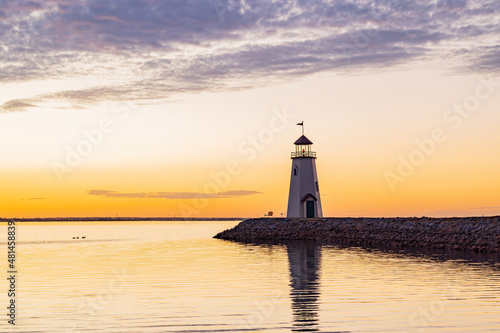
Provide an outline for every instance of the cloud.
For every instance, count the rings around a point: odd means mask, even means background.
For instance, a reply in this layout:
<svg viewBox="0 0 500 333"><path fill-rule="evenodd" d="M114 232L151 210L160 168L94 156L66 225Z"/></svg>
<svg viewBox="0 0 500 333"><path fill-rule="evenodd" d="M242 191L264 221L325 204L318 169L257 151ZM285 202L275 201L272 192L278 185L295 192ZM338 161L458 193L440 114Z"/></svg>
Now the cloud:
<svg viewBox="0 0 500 333"><path fill-rule="evenodd" d="M211 194L207 193L191 192L141 192L123 193L114 191L104 190L89 190L87 193L90 195L106 197L107 198L129 198L142 199L146 198L151 199L181 199L210 198L233 198L251 195L256 194L262 194L262 192L255 191L241 190L235 190L222 192Z"/></svg>
<svg viewBox="0 0 500 333"><path fill-rule="evenodd" d="M494 71L500 68L500 45L493 47L485 48L484 53L479 58L475 68L479 71Z"/></svg>
<svg viewBox="0 0 500 333"><path fill-rule="evenodd" d="M240 0L175 0L169 1L129 0L116 3L102 0L59 1L53 0L38 2L20 1L5 1L0 12L0 79L2 83L74 77L94 77L100 84L92 88L59 92L40 96L26 96L26 99L55 100L86 105L103 101L130 100L145 101L166 99L180 93L243 88L288 81L306 75L327 71L344 72L377 70L421 60L427 61L437 67L474 72L494 72L500 69L498 36L500 32L500 2L493 0L476 1L460 0L377 1L325 0L294 1ZM9 101L3 107L5 112L37 106L29 103L17 109L10 106ZM109 79L109 83L102 83L103 79Z"/></svg>
<svg viewBox="0 0 500 333"><path fill-rule="evenodd" d="M0 106L0 112L25 111L23 110L33 107L37 106L34 104L32 99L14 99L16 100L11 100L7 102Z"/></svg>

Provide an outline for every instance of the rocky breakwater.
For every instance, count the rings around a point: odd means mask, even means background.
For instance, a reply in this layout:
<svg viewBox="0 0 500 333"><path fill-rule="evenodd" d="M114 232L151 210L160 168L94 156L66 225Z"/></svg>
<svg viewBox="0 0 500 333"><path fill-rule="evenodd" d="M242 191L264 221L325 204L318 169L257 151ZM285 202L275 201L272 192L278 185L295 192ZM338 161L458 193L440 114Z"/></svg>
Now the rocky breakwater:
<svg viewBox="0 0 500 333"><path fill-rule="evenodd" d="M325 218L313 219L283 218L266 218L248 219L243 221L233 228L217 234L214 238L244 242L306 240L314 240L333 244L338 243L365 246L387 246L450 249L481 252L500 252L500 216L492 217L438 218Z"/></svg>

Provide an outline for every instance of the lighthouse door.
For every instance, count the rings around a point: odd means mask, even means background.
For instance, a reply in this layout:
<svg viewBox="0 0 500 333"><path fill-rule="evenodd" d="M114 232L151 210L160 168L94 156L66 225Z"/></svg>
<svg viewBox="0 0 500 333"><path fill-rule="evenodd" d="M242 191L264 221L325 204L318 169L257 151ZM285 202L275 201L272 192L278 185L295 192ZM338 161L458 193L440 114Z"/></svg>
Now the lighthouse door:
<svg viewBox="0 0 500 333"><path fill-rule="evenodd" d="M309 218L313 218L315 217L314 206L314 201L310 200L312 201L306 201L306 217Z"/></svg>

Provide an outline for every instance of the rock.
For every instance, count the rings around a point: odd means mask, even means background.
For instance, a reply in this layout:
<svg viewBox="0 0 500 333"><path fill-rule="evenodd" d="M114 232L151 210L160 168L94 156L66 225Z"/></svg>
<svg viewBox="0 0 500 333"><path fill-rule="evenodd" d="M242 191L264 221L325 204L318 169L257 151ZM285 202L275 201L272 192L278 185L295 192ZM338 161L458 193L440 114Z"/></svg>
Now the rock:
<svg viewBox="0 0 500 333"><path fill-rule="evenodd" d="M420 218L333 218L311 219L275 218L269 219L265 218L245 220L233 228L222 232L215 236L216 238L246 242L262 240L268 240L281 241L290 239L327 241L332 243L347 242L357 245L364 245L368 244L383 246L389 244L404 247L423 247L489 252L498 252L500 245L500 217L471 218L448 218L444 219Z"/></svg>

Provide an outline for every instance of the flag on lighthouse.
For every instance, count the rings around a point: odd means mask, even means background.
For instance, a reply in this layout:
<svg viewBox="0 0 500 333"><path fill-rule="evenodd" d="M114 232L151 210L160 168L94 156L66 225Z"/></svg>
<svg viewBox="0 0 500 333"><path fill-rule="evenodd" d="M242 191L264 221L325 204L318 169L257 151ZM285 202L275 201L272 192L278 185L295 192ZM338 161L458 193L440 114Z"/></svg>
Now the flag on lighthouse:
<svg viewBox="0 0 500 333"><path fill-rule="evenodd" d="M304 121L303 121L299 123L297 123L297 125L302 126L302 135L304 135Z"/></svg>

